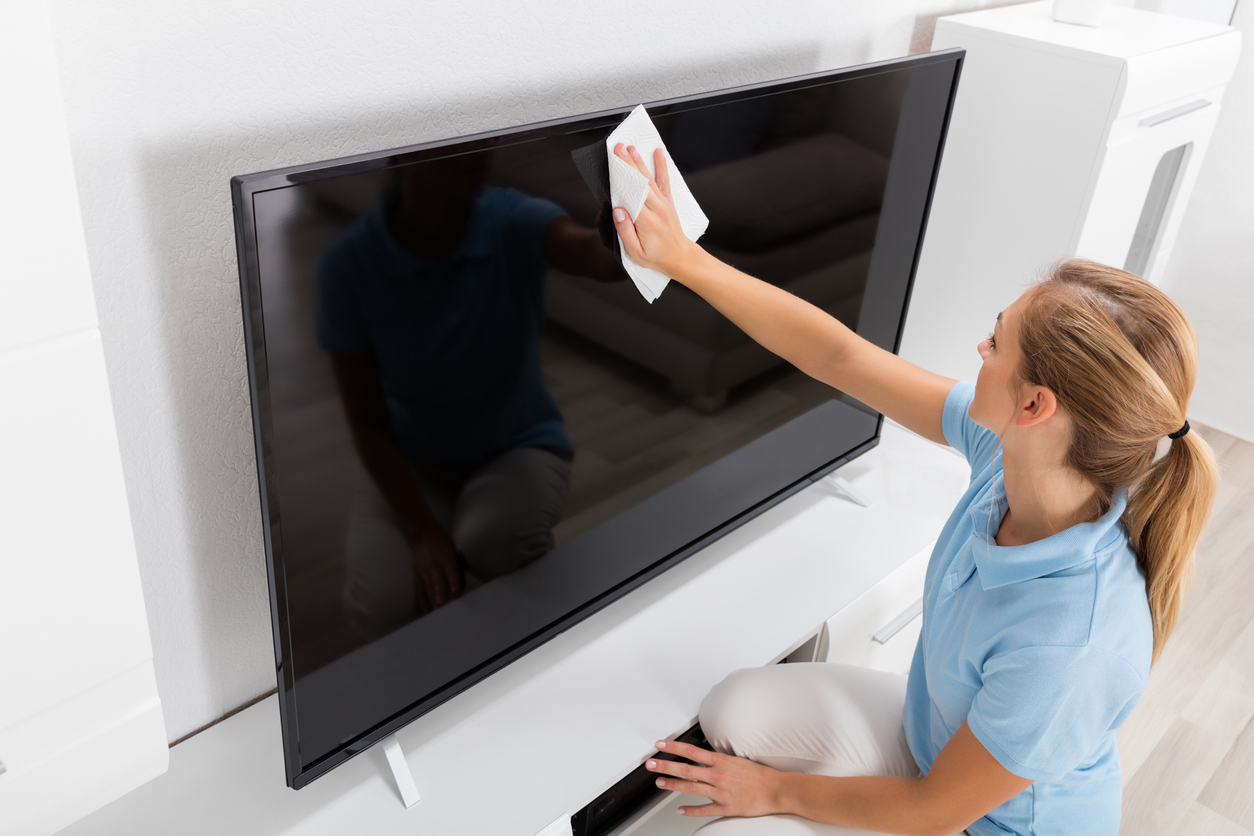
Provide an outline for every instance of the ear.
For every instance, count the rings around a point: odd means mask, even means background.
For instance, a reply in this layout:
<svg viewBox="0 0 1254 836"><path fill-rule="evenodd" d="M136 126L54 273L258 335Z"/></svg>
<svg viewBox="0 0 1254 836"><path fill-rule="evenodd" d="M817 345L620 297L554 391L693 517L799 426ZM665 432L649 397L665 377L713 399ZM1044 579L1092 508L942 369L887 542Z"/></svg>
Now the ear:
<svg viewBox="0 0 1254 836"><path fill-rule="evenodd" d="M1026 388L1016 415L1015 426L1026 427L1042 423L1048 420L1058 412L1059 408L1057 398L1051 390L1042 386L1031 386Z"/></svg>

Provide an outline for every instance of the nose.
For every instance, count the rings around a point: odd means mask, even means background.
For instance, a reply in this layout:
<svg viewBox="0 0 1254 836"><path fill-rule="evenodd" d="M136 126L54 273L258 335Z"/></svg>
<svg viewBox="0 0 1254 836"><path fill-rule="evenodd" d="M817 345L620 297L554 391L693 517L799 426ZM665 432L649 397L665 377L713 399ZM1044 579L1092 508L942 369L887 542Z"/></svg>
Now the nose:
<svg viewBox="0 0 1254 836"><path fill-rule="evenodd" d="M989 352L989 340L985 339L977 343L977 351L982 359L986 359Z"/></svg>

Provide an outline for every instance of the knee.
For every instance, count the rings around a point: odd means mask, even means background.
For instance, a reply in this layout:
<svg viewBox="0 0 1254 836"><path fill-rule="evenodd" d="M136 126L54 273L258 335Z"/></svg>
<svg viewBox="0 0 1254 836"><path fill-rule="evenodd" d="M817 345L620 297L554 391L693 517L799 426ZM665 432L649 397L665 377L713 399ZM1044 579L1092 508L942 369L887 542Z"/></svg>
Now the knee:
<svg viewBox="0 0 1254 836"><path fill-rule="evenodd" d="M455 527L453 539L456 547L463 556L470 571L481 580L488 581L521 568L552 550L554 543L553 531L547 527L519 526L515 520L490 518L477 521L469 520Z"/></svg>
<svg viewBox="0 0 1254 836"><path fill-rule="evenodd" d="M702 702L699 711L699 721L706 738L717 751L732 754L740 754L746 737L778 711L778 696L766 681L764 674L770 668L750 668L735 671L711 689Z"/></svg>

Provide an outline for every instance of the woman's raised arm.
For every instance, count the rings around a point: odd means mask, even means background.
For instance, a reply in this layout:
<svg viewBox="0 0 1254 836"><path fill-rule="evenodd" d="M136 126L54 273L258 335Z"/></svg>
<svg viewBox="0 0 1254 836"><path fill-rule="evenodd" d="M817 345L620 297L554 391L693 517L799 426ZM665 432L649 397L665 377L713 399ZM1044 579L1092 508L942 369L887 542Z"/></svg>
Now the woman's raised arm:
<svg viewBox="0 0 1254 836"><path fill-rule="evenodd" d="M945 444L941 423L944 401L954 381L921 368L861 338L831 315L778 287L751 277L716 259L684 236L671 197L665 158L660 149L655 154L656 181L650 178L651 192L634 224L624 209L614 209L615 224L628 254L639 264L656 269L696 292L756 341L811 376L853 396L926 438ZM649 177L649 170L635 148L618 145L614 152Z"/></svg>

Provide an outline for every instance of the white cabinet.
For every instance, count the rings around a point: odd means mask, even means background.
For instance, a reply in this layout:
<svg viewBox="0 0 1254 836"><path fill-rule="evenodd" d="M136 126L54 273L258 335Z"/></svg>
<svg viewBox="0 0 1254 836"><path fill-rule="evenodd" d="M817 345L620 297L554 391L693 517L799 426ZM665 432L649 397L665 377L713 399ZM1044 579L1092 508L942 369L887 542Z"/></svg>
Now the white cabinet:
<svg viewBox="0 0 1254 836"><path fill-rule="evenodd" d="M932 49L959 47L967 49L901 350L904 357L948 376L973 380L980 363L974 346L991 328L996 315L1057 259L1079 254L1157 281L1166 263L1240 51L1240 33L1230 27L1129 8L1112 8L1104 26L1095 28L1054 22L1047 1L950 16L938 21Z"/></svg>
<svg viewBox="0 0 1254 836"><path fill-rule="evenodd" d="M908 673L922 623L922 601L924 578L934 543L924 548L874 586L827 620L816 657L817 661L836 662L901 674Z"/></svg>
<svg viewBox="0 0 1254 836"><path fill-rule="evenodd" d="M166 770L168 752L110 397L55 66L51 30L43 3L10 4L0 36L0 85L0 97L15 128L0 134L0 154L13 161L0 227L0 513L0 836L37 836L54 832Z"/></svg>

